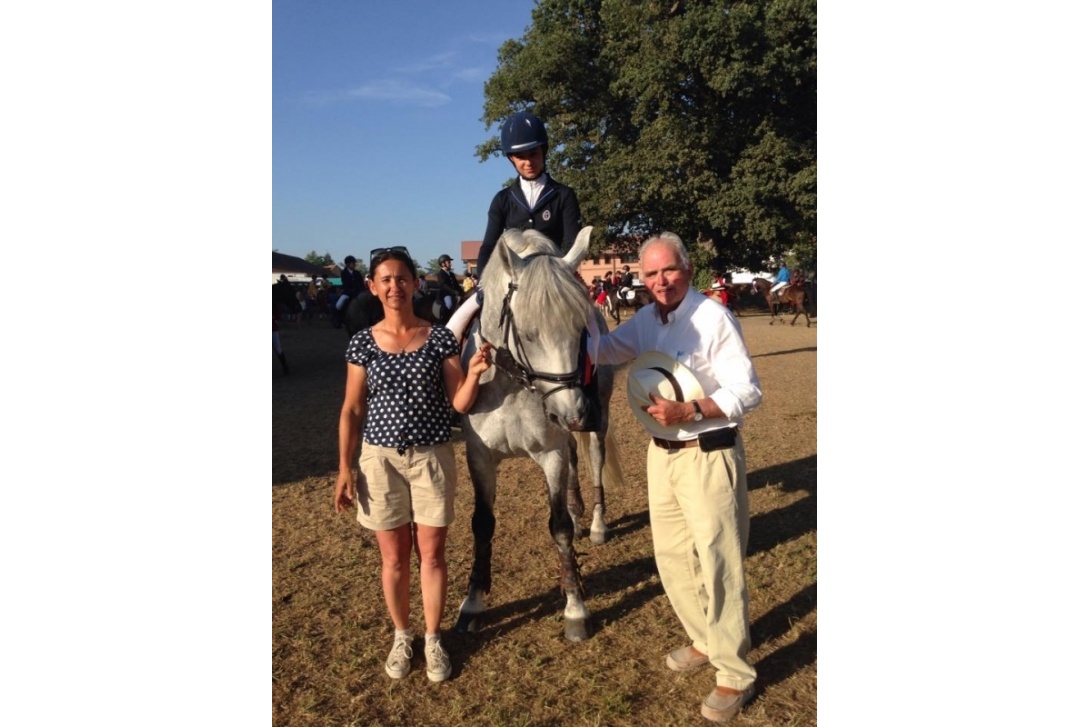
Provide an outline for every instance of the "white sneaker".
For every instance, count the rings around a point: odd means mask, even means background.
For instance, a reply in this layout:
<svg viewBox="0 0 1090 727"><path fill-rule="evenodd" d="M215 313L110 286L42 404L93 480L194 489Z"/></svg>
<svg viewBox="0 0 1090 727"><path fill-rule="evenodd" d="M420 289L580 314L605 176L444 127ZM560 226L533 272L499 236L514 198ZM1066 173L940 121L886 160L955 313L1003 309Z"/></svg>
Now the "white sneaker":
<svg viewBox="0 0 1090 727"><path fill-rule="evenodd" d="M427 675L429 679L434 682L442 682L449 678L452 672L452 668L449 659L448 655L443 648L439 639L436 639L425 645L425 654L427 665Z"/></svg>
<svg viewBox="0 0 1090 727"><path fill-rule="evenodd" d="M410 671L412 654L411 641L411 635L395 635L394 643L385 665L385 670L389 677L396 679L402 678Z"/></svg>

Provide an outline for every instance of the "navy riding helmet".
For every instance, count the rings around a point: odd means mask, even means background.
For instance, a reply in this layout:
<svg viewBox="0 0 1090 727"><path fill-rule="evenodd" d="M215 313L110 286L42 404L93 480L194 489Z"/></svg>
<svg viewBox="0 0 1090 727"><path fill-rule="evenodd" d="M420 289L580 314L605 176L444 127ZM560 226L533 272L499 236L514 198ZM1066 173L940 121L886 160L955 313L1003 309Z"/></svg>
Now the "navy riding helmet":
<svg viewBox="0 0 1090 727"><path fill-rule="evenodd" d="M504 123L501 129L501 144L504 155L528 151L538 147L548 147L548 138L544 123L534 115L520 110L508 118Z"/></svg>

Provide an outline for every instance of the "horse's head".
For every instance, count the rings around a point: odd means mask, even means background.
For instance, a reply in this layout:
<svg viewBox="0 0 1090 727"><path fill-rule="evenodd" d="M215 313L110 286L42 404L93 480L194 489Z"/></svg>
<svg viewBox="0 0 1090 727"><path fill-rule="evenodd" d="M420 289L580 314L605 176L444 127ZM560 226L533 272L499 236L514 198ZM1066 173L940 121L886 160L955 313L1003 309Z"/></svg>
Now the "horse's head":
<svg viewBox="0 0 1090 727"><path fill-rule="evenodd" d="M555 423L569 430L582 430L587 422L588 403L581 389L590 371L584 336L591 307L585 289L574 276L574 271L589 249L591 227L584 227L566 256L560 258L552 241L537 231L507 230L497 243L495 251L480 281L485 300L480 319L480 333L497 348L495 362L498 369L541 396L546 415Z"/></svg>

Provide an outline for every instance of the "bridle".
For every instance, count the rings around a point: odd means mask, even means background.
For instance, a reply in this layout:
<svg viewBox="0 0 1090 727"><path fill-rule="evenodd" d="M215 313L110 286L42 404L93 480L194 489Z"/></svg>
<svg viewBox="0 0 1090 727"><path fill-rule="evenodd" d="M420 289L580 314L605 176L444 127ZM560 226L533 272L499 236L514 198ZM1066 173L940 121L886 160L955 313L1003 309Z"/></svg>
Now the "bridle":
<svg viewBox="0 0 1090 727"><path fill-rule="evenodd" d="M590 382L591 366L587 350L587 335L585 329L581 339L579 359L574 371L561 374L537 371L525 362L527 358L511 306L512 295L518 290L518 283L513 280L508 283L508 291L503 300L500 319L500 325L503 331L503 346L495 346L494 366L524 389L540 395L543 406L546 399L554 394L567 389L576 389ZM556 385L544 391L534 382L546 382ZM506 347L513 344L513 348Z"/></svg>

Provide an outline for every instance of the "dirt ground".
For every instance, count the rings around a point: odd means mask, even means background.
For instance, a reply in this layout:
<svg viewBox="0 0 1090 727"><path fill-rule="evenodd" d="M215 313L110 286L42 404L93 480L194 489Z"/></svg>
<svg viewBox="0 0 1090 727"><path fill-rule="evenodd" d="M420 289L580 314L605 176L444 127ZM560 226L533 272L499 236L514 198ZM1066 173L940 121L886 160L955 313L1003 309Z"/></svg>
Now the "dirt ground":
<svg viewBox="0 0 1090 727"><path fill-rule="evenodd" d="M698 704L715 683L712 670L680 675L665 669L664 654L686 640L664 594L654 564L646 500L645 454L648 438L626 405L626 367L619 370L612 400L612 426L621 451L625 483L606 494L609 540L596 547L585 537L576 544L593 628L589 640L574 645L564 639L555 547L548 532L544 476L532 460L509 460L500 467L490 609L479 634L443 634L455 670L448 683L430 684L423 671L423 626L414 566L414 661L411 675L395 683L382 668L393 635L379 583L379 555L372 536L349 515L335 515L331 499L337 467L337 420L343 395L346 334L323 321L282 325L282 338L292 375L286 376L273 356L272 561L272 708L274 725L703 725ZM762 405L747 417L743 432L749 471L751 534L746 564L753 648L749 657L758 671L757 695L732 725L816 725L817 579L817 326L769 324L769 315L753 308L739 317L765 395ZM443 628L452 630L472 560L472 491L460 434L454 436L460 471L455 520L448 537L450 587Z"/></svg>

